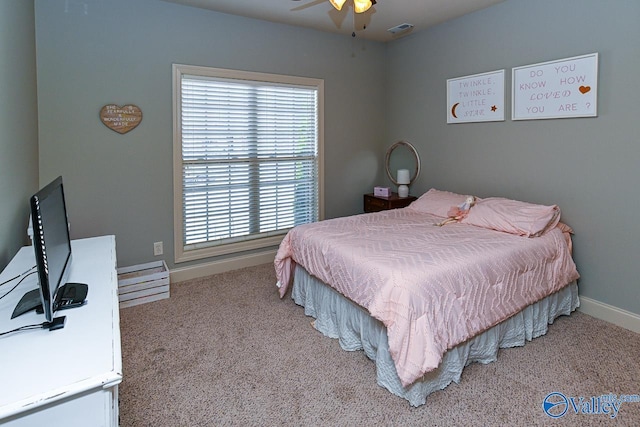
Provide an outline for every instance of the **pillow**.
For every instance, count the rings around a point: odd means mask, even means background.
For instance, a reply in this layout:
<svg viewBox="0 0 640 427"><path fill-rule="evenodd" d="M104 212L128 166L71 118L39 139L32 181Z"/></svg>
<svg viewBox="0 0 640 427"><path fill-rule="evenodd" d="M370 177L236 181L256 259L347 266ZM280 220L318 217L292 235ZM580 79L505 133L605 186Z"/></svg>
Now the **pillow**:
<svg viewBox="0 0 640 427"><path fill-rule="evenodd" d="M574 234L574 230L569 226L559 221L556 227L562 231L570 253L572 254L572 241L571 234Z"/></svg>
<svg viewBox="0 0 640 427"><path fill-rule="evenodd" d="M458 206L465 202L468 196L445 191L443 191L432 188L409 205L410 208L420 212L427 213L445 218L447 218L449 210L454 206Z"/></svg>
<svg viewBox="0 0 640 427"><path fill-rule="evenodd" d="M467 216L460 221L463 223L528 237L535 237L543 235L549 230L557 226L560 219L560 210L557 205L545 206L503 198L494 197L480 200L470 210Z"/></svg>

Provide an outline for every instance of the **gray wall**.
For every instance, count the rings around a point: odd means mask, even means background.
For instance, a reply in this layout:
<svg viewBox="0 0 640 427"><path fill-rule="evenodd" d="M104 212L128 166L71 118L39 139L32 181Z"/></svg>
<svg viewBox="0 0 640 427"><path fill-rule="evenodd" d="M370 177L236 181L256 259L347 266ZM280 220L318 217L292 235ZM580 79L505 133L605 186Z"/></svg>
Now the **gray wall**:
<svg viewBox="0 0 640 427"><path fill-rule="evenodd" d="M387 111L390 139L405 138L415 144L422 155L423 173L415 187L416 194L433 187L480 196L502 196L546 204L558 203L563 212L563 220L575 229L574 254L581 277L579 284L583 296L640 314L639 280L636 269L640 252L640 229L638 225L640 172L640 142L638 138L638 73L640 69L640 2L633 0L602 1L598 0L510 0L393 43L389 49L389 107ZM511 121L511 67L599 52L598 117L549 120ZM446 125L446 79L451 78L506 68L506 122Z"/></svg>
<svg viewBox="0 0 640 427"><path fill-rule="evenodd" d="M36 0L36 14L40 124L40 183L44 184L61 173L66 185L72 238L106 234L116 234L119 266L125 266L153 260L153 242L164 241L166 263L173 268L172 147L172 96L171 63L177 63L312 77L325 79L325 181L327 218L362 212L362 192L373 187L380 169L378 149L384 142L385 46L378 43L353 42L351 38L227 15L155 0L124 0L69 2L62 0ZM123 136L110 130L98 120L101 106L111 104L137 104L143 111L143 120L137 128Z"/></svg>
<svg viewBox="0 0 640 427"><path fill-rule="evenodd" d="M0 201L0 271L11 260L20 247L28 243L26 230L28 225L29 211L28 198L38 189L38 169L36 71L34 7L31 1L0 1Z"/></svg>

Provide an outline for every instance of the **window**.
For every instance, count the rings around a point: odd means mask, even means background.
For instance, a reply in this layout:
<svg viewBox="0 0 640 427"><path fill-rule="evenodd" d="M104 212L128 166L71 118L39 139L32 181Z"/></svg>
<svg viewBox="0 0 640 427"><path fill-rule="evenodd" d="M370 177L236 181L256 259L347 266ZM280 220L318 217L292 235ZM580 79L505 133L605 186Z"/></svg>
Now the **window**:
<svg viewBox="0 0 640 427"><path fill-rule="evenodd" d="M174 65L174 178L175 246L176 262L273 246L278 244L286 232L294 226L322 219L322 144L323 80L181 65Z"/></svg>

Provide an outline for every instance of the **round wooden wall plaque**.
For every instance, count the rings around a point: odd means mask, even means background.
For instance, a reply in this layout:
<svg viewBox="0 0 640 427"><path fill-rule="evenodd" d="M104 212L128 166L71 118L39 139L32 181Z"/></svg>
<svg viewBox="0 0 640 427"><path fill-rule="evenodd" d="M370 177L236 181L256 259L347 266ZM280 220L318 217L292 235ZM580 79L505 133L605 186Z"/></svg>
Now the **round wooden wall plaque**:
<svg viewBox="0 0 640 427"><path fill-rule="evenodd" d="M132 130L139 125L142 119L142 111L137 105L128 105L120 106L113 104L109 104L102 107L100 111L100 118L103 124L109 128L121 134L124 134Z"/></svg>

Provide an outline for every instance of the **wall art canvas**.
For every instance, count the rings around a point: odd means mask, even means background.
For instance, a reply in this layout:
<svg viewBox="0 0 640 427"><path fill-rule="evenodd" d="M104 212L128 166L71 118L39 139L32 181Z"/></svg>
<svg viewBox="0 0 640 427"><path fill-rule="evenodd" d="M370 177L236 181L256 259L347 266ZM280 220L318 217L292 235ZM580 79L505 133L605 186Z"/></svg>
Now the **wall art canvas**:
<svg viewBox="0 0 640 427"><path fill-rule="evenodd" d="M504 81L504 69L490 72L455 78L447 79L447 124L474 122L504 121L505 100Z"/></svg>
<svg viewBox="0 0 640 427"><path fill-rule="evenodd" d="M597 117L598 53L585 55L513 68L512 73L512 120L522 120L585 117Z"/></svg>

